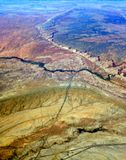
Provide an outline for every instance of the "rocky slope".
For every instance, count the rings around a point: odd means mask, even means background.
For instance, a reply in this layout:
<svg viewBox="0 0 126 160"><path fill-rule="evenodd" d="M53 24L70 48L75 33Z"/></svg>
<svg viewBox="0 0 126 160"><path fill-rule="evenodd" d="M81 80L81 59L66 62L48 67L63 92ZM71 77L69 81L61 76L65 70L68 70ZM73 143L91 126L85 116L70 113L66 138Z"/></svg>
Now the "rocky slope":
<svg viewBox="0 0 126 160"><path fill-rule="evenodd" d="M101 160L106 159L125 159L126 139L126 103L125 99L126 95L126 91L124 87L113 83L113 79L105 79L89 72L90 71L84 70L77 72L60 71L54 72L50 72L35 64L25 63L17 59L0 59L2 67L1 74L1 80L2 84L1 87L4 86L1 91L0 110L0 155L1 159L41 159L43 160L48 159L50 160L55 159L59 160L63 159L97 159ZM70 59L62 60L56 63L51 63L44 66L51 70L54 70L62 66L65 70L65 65L71 64L69 69L76 69ZM77 58L81 63L81 59ZM62 61L66 62L66 64L61 62Z"/></svg>
<svg viewBox="0 0 126 160"><path fill-rule="evenodd" d="M23 95L16 97L10 98L2 101L0 109L2 107L1 114L2 114L0 119L1 123L0 130L0 151L1 159L37 159L57 159L75 159L80 156L84 159L90 159L94 157L97 159L107 159L108 157L112 159L125 159L126 131L125 127L126 119L125 115L126 113L126 104L120 101L121 100L116 100L98 92L97 90L91 90L88 86L83 88L75 87L70 88L69 91L63 87L61 88L50 88L46 90L35 91L34 93L30 93L27 95Z"/></svg>

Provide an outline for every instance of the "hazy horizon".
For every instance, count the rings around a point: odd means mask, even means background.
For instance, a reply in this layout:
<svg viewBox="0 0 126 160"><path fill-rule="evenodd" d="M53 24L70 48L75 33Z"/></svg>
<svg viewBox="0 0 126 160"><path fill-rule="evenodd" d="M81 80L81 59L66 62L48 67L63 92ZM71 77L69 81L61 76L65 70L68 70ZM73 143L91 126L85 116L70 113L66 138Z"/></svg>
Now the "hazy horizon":
<svg viewBox="0 0 126 160"><path fill-rule="evenodd" d="M106 5L113 7L125 7L126 5L126 0L120 0L122 1L116 0L106 0L108 1L102 0L84 0L86 1L81 0L75 1L77 0L60 0L60 2L59 4L59 0L11 0L13 1L5 0L0 0L0 12L1 14L12 13L40 13L45 12L50 13L54 13L58 11L66 10L75 7L73 8L80 7L98 7Z"/></svg>

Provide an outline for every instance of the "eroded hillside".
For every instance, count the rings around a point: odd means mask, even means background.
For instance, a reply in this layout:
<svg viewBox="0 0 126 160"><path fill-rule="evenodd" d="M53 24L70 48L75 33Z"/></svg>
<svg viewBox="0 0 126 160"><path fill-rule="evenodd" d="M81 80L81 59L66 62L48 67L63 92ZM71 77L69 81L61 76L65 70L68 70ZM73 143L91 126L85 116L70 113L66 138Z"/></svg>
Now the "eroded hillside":
<svg viewBox="0 0 126 160"><path fill-rule="evenodd" d="M109 158L114 159L125 159L126 139L126 131L125 127L126 123L126 105L125 101L126 91L124 87L114 83L112 78L106 80L107 74L102 77L92 73L87 70L83 70L79 72L68 72L69 69L62 71L51 72L43 69L42 67L35 64L24 63L18 59L1 59L2 69L2 77L1 81L4 87L1 92L0 111L0 155L1 159L50 159L48 160L57 159L74 159L82 157L82 159L90 159L94 158L105 159ZM56 70L55 63L44 65L51 70ZM70 62L67 58L67 63ZM71 67L72 69L72 62Z"/></svg>

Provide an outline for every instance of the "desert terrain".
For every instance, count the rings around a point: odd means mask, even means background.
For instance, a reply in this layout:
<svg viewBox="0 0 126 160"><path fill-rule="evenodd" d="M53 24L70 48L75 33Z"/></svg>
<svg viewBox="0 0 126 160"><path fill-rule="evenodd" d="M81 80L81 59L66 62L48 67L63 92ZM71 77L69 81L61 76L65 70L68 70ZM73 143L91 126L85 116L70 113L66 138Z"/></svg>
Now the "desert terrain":
<svg viewBox="0 0 126 160"><path fill-rule="evenodd" d="M111 53L103 54L100 56L93 56L86 52L81 52L75 49L62 44L58 44L52 40L46 31L41 28L41 25L44 24L57 15L57 13L54 14L50 13L43 14L21 15L6 15L0 16L0 96L0 160L67 160L65 159L74 160L125 160L126 154L125 152L126 148L126 64L125 57L119 61L116 61L115 54ZM104 41L108 40L103 37L96 40L98 41ZM95 39L89 39L87 40L95 41ZM111 59L107 56L112 57Z"/></svg>

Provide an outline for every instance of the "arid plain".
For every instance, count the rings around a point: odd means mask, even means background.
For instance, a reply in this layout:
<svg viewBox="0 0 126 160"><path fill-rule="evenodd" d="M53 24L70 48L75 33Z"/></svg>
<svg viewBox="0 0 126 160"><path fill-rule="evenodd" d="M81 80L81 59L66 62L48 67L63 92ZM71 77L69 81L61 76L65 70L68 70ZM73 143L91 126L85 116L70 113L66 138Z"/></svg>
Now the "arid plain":
<svg viewBox="0 0 126 160"><path fill-rule="evenodd" d="M11 159L18 160L38 159L43 160L63 160L67 159L74 160L121 160L125 160L126 154L126 92L126 65L125 56L121 61L116 61L115 54L111 53L106 55L104 54L100 57L93 57L87 52L82 53L77 50L61 45L57 45L47 34L44 30L38 29L38 25L40 26L53 17L57 16L57 13L42 13L44 14L8 15L0 16L0 102L0 159L3 160Z"/></svg>

